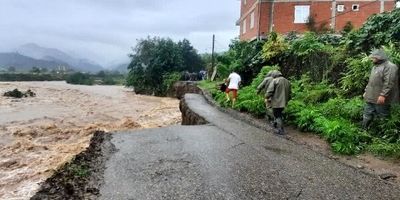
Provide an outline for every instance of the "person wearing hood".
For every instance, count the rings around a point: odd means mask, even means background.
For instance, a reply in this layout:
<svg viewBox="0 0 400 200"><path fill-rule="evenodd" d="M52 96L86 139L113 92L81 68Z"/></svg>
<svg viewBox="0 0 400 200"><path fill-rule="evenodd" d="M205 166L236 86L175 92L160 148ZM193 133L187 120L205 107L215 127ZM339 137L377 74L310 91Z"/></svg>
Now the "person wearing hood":
<svg viewBox="0 0 400 200"><path fill-rule="evenodd" d="M398 68L396 65L389 61L387 56L384 51L380 49L372 50L370 57L375 66L372 68L368 83L365 89L365 92L363 96L366 103L364 109L362 127L367 130L372 121L375 117L386 118L390 115L390 108L392 104L399 102L399 81Z"/></svg>
<svg viewBox="0 0 400 200"><path fill-rule="evenodd" d="M265 98L266 114L267 120L270 121L274 119L272 108L269 102L266 94L268 87L272 81L273 80L273 76L276 74L277 70L273 70L273 71L268 72L262 82L258 85L257 90L257 94L264 93Z"/></svg>
<svg viewBox="0 0 400 200"><path fill-rule="evenodd" d="M283 77L281 72L279 71L274 71L272 74L273 79L271 83L269 85L266 92L266 97L268 100L268 102L271 106L273 111L274 119L275 117L274 125L276 125L275 128L277 128L276 133L281 135L285 134L284 130L283 117L283 112L288 103L290 99L291 91L291 85L289 81L285 78Z"/></svg>

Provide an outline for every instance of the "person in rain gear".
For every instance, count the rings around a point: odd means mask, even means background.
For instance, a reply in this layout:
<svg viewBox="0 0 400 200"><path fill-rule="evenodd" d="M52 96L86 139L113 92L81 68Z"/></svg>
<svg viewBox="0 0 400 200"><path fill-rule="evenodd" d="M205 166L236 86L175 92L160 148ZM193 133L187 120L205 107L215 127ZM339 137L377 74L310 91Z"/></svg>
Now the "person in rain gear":
<svg viewBox="0 0 400 200"><path fill-rule="evenodd" d="M364 129L368 129L368 128L372 121L376 117L383 118L387 118L390 114L390 108L392 104L399 102L399 79L398 68L396 65L389 61L387 56L384 51L380 49L372 50L370 57L374 64L374 67L372 68L368 83L365 89L365 92L363 96L366 103L364 108L362 125Z"/></svg>
<svg viewBox="0 0 400 200"><path fill-rule="evenodd" d="M257 90L257 94L264 93L265 100L266 112L267 120L270 121L274 119L272 108L270 104L266 95L267 89L269 85L272 81L273 79L273 75L275 75L277 71L275 70L268 72L262 82L258 85Z"/></svg>
<svg viewBox="0 0 400 200"><path fill-rule="evenodd" d="M284 134L283 112L288 103L290 99L291 91L291 85L289 81L285 78L283 77L281 72L279 71L275 71L272 75L273 79L271 83L269 85L267 89L266 96L272 108L274 117L275 118L274 123L275 125L276 123L276 129L277 127L276 133L282 135Z"/></svg>

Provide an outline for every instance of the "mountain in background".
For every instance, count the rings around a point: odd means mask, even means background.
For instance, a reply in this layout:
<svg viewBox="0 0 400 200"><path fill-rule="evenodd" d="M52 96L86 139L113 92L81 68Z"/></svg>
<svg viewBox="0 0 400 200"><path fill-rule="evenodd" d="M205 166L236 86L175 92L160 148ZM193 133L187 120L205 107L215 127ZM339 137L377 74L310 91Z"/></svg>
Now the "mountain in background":
<svg viewBox="0 0 400 200"><path fill-rule="evenodd" d="M38 60L43 60L63 63L67 63L73 69L77 71L90 72L95 73L99 71L103 70L103 67L96 63L92 61L86 59L82 59L76 58L71 56L66 53L54 48L45 48L33 43L29 43L21 46L16 50L18 53Z"/></svg>
<svg viewBox="0 0 400 200"><path fill-rule="evenodd" d="M14 67L19 71L28 71L32 69L34 67L42 68L46 68L50 70L54 69L58 69L62 68L65 69L71 68L67 63L63 62L36 59L22 55L18 53L0 53L0 67L5 68L2 70L6 70L7 67Z"/></svg>
<svg viewBox="0 0 400 200"><path fill-rule="evenodd" d="M127 68L129 65L129 63L122 63L124 64L120 64L115 66L110 69L113 71L117 71L123 74L124 74L128 73L128 69Z"/></svg>

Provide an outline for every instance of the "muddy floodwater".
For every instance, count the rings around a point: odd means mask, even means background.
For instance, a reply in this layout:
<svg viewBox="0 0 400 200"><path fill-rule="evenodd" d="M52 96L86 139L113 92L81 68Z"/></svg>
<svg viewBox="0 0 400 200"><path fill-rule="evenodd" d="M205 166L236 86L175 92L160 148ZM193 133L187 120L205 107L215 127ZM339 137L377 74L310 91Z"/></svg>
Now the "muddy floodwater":
<svg viewBox="0 0 400 200"><path fill-rule="evenodd" d="M122 86L86 86L70 85L63 82L0 82L0 199L29 199L39 187L40 183L50 176L54 171L86 148L93 132L97 130L112 131L116 130L137 129L161 127L179 123L182 119L179 110L179 100L170 98L162 98L137 95ZM5 92L16 88L23 91L30 89L36 93L36 97L17 99L1 96Z"/></svg>

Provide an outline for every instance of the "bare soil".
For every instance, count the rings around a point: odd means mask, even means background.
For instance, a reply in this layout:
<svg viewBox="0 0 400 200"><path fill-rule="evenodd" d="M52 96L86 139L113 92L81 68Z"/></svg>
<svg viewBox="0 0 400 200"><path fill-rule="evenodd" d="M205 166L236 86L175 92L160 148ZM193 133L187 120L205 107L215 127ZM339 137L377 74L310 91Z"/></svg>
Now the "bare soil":
<svg viewBox="0 0 400 200"><path fill-rule="evenodd" d="M38 200L77 199L98 199L100 186L103 182L103 176L106 162L113 153L117 151L111 141L112 136L108 133L97 131L91 139L89 147L83 152L77 155L70 163L66 163L66 165L59 170L51 177L41 184L41 188L30 200Z"/></svg>
<svg viewBox="0 0 400 200"><path fill-rule="evenodd" d="M30 199L39 188L39 184L42 183L61 167L75 156L86 149L94 132L99 131L111 132L118 130L136 129L161 127L179 123L182 119L179 110L179 100L171 98L162 98L136 95L128 89L121 86L88 86L70 85L63 82L13 82L7 83L1 82L0 87L0 93L16 89L24 91L30 89L36 93L36 97L18 99L0 96L0 199Z"/></svg>

